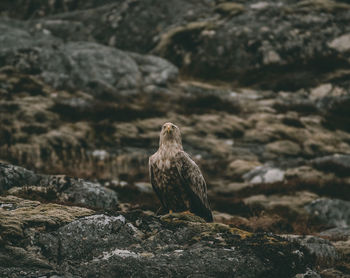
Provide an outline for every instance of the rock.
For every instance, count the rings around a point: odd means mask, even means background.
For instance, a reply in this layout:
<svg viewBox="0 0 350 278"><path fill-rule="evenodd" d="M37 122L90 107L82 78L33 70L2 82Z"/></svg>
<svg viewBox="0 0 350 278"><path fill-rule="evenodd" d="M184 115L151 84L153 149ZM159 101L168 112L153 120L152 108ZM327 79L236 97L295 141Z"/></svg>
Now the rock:
<svg viewBox="0 0 350 278"><path fill-rule="evenodd" d="M305 209L313 216L321 221L326 225L330 227L337 227L341 228L349 227L350 223L350 202L336 199L321 198L323 199L318 199L305 206Z"/></svg>
<svg viewBox="0 0 350 278"><path fill-rule="evenodd" d="M350 34L345 34L339 37L334 39L330 42L328 44L329 47L334 49L338 51L339 52L346 52L350 50Z"/></svg>
<svg viewBox="0 0 350 278"><path fill-rule="evenodd" d="M113 277L116 273L128 275L142 275L155 276L167 274L185 276L191 273L199 273L203 277L222 275L238 274L244 277L252 277L260 273L267 273L274 275L289 275L302 270L301 264L307 259L302 251L293 247L289 252L279 252L279 256L284 262L284 269L280 271L277 264L270 268L266 262L262 264L259 258L249 246L249 243L255 240L253 235L225 225L209 224L172 219L160 221L153 217L146 217L139 214L134 222L132 214L123 216L115 216L97 215L80 219L60 228L54 233L43 233L37 236L36 242L49 259L57 262L62 276L71 273L82 276L91 275L98 277ZM265 250L273 246L278 249L279 243L278 238L271 239L275 244L264 243L264 236L257 236L264 246ZM254 267L245 267L247 262L242 261L243 252L250 255L244 258ZM295 257L295 265L291 270L288 262L290 257ZM60 257L58 257L57 248L58 241L62 244ZM79 249L72 247L81 242ZM70 264L71 259L80 264ZM155 266L151 268L145 267L145 264ZM192 242L189 246L185 247L188 242ZM219 243L222 247L214 247ZM185 259L188 264L183 264ZM301 253L303 257L296 255ZM287 244L284 240L283 244Z"/></svg>
<svg viewBox="0 0 350 278"><path fill-rule="evenodd" d="M21 167L13 165L5 164L0 163L0 191L1 193L13 187L18 186L23 186L31 184L35 184L39 183L40 179L40 177L33 172Z"/></svg>
<svg viewBox="0 0 350 278"><path fill-rule="evenodd" d="M345 240L348 238L350 238L350 229L347 227L338 227L330 229L321 232L320 235L320 236L325 237L330 240L333 241L338 241Z"/></svg>
<svg viewBox="0 0 350 278"><path fill-rule="evenodd" d="M247 182L241 182L231 183L225 184L227 183L218 182L220 183L215 184L215 186L211 191L215 192L215 194L218 194L226 196L234 196L241 191L243 191L250 188L253 188L252 184L251 184Z"/></svg>
<svg viewBox="0 0 350 278"><path fill-rule="evenodd" d="M45 47L39 45L33 48L30 42L21 48L14 41L12 46L9 42L2 49L2 56L6 65L10 61L19 69L23 71L39 74L42 79L49 84L58 89L68 88L72 90L76 89L85 90L96 95L107 93L113 96L123 93L136 93L140 88L150 86L165 86L167 82L177 77L177 70L174 66L160 58L151 56L143 57L138 54L131 55L119 50L89 42L73 42L62 45L61 41L55 42L55 48L49 43L53 38L48 37ZM7 36L6 30L1 36ZM28 42L34 39L29 37Z"/></svg>
<svg viewBox="0 0 350 278"><path fill-rule="evenodd" d="M335 154L333 155L317 158L311 161L312 165L316 168L322 171L328 172L332 172L340 176L350 176L350 155L345 155Z"/></svg>
<svg viewBox="0 0 350 278"><path fill-rule="evenodd" d="M22 1L8 2L2 5L8 8L6 14L19 18L41 18L31 24L36 32L45 32L69 41L92 41L130 51L159 54L176 64L184 74L194 77L225 80L247 86L254 85L271 89L293 90L305 87L313 87L333 79L331 75L340 74L336 69L348 67L348 63L345 54L349 31L344 24L348 19L349 4L322 0L303 1L296 3L285 1L280 2L266 1L246 4L223 1L214 2L205 0L197 1L156 1L154 5L150 0L138 2L126 0L115 3L108 1L88 1L84 2L60 1L55 5L46 2L23 5ZM315 66L316 59L321 66ZM227 34L231 34L230 39L227 39Z"/></svg>
<svg viewBox="0 0 350 278"><path fill-rule="evenodd" d="M332 126L346 131L349 132L349 111L347 108L350 102L350 95L348 94L344 94L346 95L342 95L334 97L328 97L324 99L323 100L319 105L325 112L325 121L327 124Z"/></svg>
<svg viewBox="0 0 350 278"><path fill-rule="evenodd" d="M228 2L223 2L225 3L220 3L220 4L216 6L215 11L225 15L236 15L243 12L244 10L244 6L240 4L236 3Z"/></svg>
<svg viewBox="0 0 350 278"><path fill-rule="evenodd" d="M61 176L40 175L21 167L0 163L0 187L3 191L7 191L18 196L24 196L36 199L64 202L69 202L74 204L97 208L110 209L115 208L118 203L117 194L110 189L103 187L102 184L85 181L81 179L74 179L63 175Z"/></svg>
<svg viewBox="0 0 350 278"><path fill-rule="evenodd" d="M132 211L128 213L96 214L90 209L25 200L12 196L0 197L0 220L2 244L0 248L0 275L11 277L22 277L25 271L28 275L51 276L53 268L56 275L64 277L70 276L85 277L89 276L100 277L113 277L120 274L142 276L160 276L164 274L185 276L195 272L204 277L237 274L243 277L253 277L267 274L272 277L289 276L305 272L307 267L314 267L313 258L297 243L290 243L272 234L254 234L219 223L204 223L200 218L177 214L158 217L147 215L139 211ZM145 265L152 265L151 269ZM16 258L21 260L15 263Z"/></svg>
<svg viewBox="0 0 350 278"><path fill-rule="evenodd" d="M314 59L326 60L333 56L338 65L342 64L343 58L330 53L328 46L320 48L318 42L336 40L336 35L326 28L315 30L314 22L324 23L336 20L335 29L339 32L338 36L348 32L339 19L348 16L346 12L350 6L347 4L330 1L303 1L294 5L285 1L278 4L271 2L264 3L260 6L256 3L245 5L239 10L239 14L234 10L238 15L232 16L230 12L229 4L237 6L237 3L219 3L216 7L225 19L224 24L217 19L205 15L201 22L204 26L200 29L183 28L179 32L179 27L175 26L171 29L163 31L163 37L167 36L168 43L164 44L161 39L154 51L169 59L183 70L184 74L203 78L226 79L242 85L258 84L258 86L273 89L287 89L291 90L318 84L306 79L314 74L308 65ZM292 75L290 69L287 74L282 68L297 64L296 57L304 57L303 65L296 66ZM332 72L331 65L325 67L323 72L325 79L319 78L327 81L327 73ZM183 37L190 38L193 44L184 43ZM288 23L282 20L283 14L288 14ZM325 12L328 17L320 17L319 11ZM308 17L303 16L306 11L313 14ZM231 34L232 40L227 40L226 34ZM260 10L264 8L264 14L261 14ZM227 12L220 7L227 7ZM277 23L280 28L275 28ZM319 36L314 36L316 31ZM234 54L230 54L233 48ZM251 52L250 48L256 50ZM255 21L250 21L252 17Z"/></svg>
<svg viewBox="0 0 350 278"><path fill-rule="evenodd" d="M227 171L227 175L230 176L235 179L242 179L242 176L251 170L261 165L258 161L253 161L237 160L233 160L229 165Z"/></svg>
<svg viewBox="0 0 350 278"><path fill-rule="evenodd" d="M273 210L277 211L283 208L285 214L286 212L291 215L296 213L300 215L305 215L306 213L304 206L310 203L319 197L315 194L310 192L301 191L303 192L297 192L293 194L288 195L284 195L278 194L268 196L262 195L257 195L248 197L243 200L245 204L258 207L262 207L266 210L272 211Z"/></svg>
<svg viewBox="0 0 350 278"><path fill-rule="evenodd" d="M282 140L284 141L278 141L270 143L267 145L266 146L266 152L268 152L276 155L283 154L281 155L294 156L298 156L301 150L301 149L299 145L293 142L286 140Z"/></svg>
<svg viewBox="0 0 350 278"><path fill-rule="evenodd" d="M320 272L320 273L323 277L330 278L338 278L336 277L349 278L350 276L350 275L345 274L344 272L333 268L329 268Z"/></svg>
<svg viewBox="0 0 350 278"><path fill-rule="evenodd" d="M315 255L318 264L323 265L331 265L340 258L338 253L334 246L327 240L314 236L303 236L287 235L283 235L283 237L293 242L297 242L308 249L309 250L311 254Z"/></svg>
<svg viewBox="0 0 350 278"><path fill-rule="evenodd" d="M139 183L135 183L136 188L142 193L146 193L148 194L153 193L153 189L151 184L150 183L142 182L137 182Z"/></svg>
<svg viewBox="0 0 350 278"><path fill-rule="evenodd" d="M293 277L294 278L321 278L321 276L316 272L310 269L308 269L307 272L306 272L302 274L298 274Z"/></svg>
<svg viewBox="0 0 350 278"><path fill-rule="evenodd" d="M302 166L298 167L289 169L285 172L285 176L286 180L296 182L294 183L303 184L315 184L319 183L322 184L326 184L335 180L335 176L332 174L326 174L317 170L312 167L308 166Z"/></svg>
<svg viewBox="0 0 350 278"><path fill-rule="evenodd" d="M5 197L0 197L1 206L0 211L1 217L0 221L1 231L1 237L5 240L14 240L26 237L29 231L30 230L25 230L31 228L42 230L56 228L62 225L70 222L82 216L91 215L94 211L84 208L71 206L71 207L48 203L48 204L41 203L37 201L31 201L9 195Z"/></svg>
<svg viewBox="0 0 350 278"><path fill-rule="evenodd" d="M321 84L321 85L317 87L312 89L310 92L310 98L314 100L323 98L328 96L331 92L332 88L332 84L328 83L326 84Z"/></svg>
<svg viewBox="0 0 350 278"><path fill-rule="evenodd" d="M273 183L280 182L284 180L284 171L281 170L277 168L271 168L270 166L264 165L266 166L259 166L253 169L247 173L243 175L243 178L247 181L249 181L254 184L263 183Z"/></svg>
<svg viewBox="0 0 350 278"><path fill-rule="evenodd" d="M112 1L96 2L92 2L88 1L79 5L73 6L70 12L59 14L39 20L42 27L52 32L56 36L70 40L93 40L105 45L110 45L121 49L145 54L151 50L156 44L159 39L160 31L167 29L171 26L177 26L189 22L196 21L198 17L203 16L213 11L212 6L210 1L203 0L199 1L158 1L150 11L149 7L155 3L148 0L140 2L126 0L114 3ZM67 33L63 32L67 29L67 23L72 26ZM91 9L78 8L80 7L96 7ZM79 28L80 25L84 26L85 32Z"/></svg>
<svg viewBox="0 0 350 278"><path fill-rule="evenodd" d="M350 236L348 239L343 241L339 240L340 241L333 242L333 244L338 251L343 257L348 258L350 257Z"/></svg>

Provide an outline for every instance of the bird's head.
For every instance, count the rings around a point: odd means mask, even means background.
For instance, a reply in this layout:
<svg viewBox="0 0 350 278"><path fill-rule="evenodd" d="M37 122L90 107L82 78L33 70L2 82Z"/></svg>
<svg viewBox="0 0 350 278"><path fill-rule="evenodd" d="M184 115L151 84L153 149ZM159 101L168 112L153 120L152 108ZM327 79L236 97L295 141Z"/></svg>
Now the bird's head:
<svg viewBox="0 0 350 278"><path fill-rule="evenodd" d="M177 144L180 146L182 146L180 129L175 125L173 123L167 122L162 127L160 134L160 145L170 143L168 144L174 143L172 144Z"/></svg>

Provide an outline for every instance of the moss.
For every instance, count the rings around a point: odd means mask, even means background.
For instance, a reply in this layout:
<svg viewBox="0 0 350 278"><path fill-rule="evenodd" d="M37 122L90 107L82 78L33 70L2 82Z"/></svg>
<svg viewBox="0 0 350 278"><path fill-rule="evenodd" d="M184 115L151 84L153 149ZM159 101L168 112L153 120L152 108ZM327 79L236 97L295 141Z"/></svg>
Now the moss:
<svg viewBox="0 0 350 278"><path fill-rule="evenodd" d="M328 0L305 0L297 3L293 11L310 12L314 11L317 12L324 12L331 13L336 12L345 11L350 9L350 5L345 3L341 3Z"/></svg>
<svg viewBox="0 0 350 278"><path fill-rule="evenodd" d="M167 51L169 47L173 44L175 38L191 33L195 34L200 32L205 29L207 30L215 28L215 26L213 22L209 21L202 21L198 22L191 22L183 26L179 26L169 30L170 31L166 32L162 35L160 40L157 46L155 47L154 52L164 55Z"/></svg>
<svg viewBox="0 0 350 278"><path fill-rule="evenodd" d="M173 214L167 214L163 216L161 216L161 220L170 223L179 223L192 222L197 223L195 222L204 223L206 222L200 217L193 214L175 213L171 213Z"/></svg>
<svg viewBox="0 0 350 278"><path fill-rule="evenodd" d="M16 238L20 238L24 237L23 229L29 227L51 228L59 226L73 221L77 218L93 214L94 211L85 208L70 206L65 206L51 203L43 204L37 201L33 201L22 199L11 195L4 197L0 197L0 203L3 207L0 210L0 235L3 239Z"/></svg>
<svg viewBox="0 0 350 278"><path fill-rule="evenodd" d="M238 3L229 2L225 2L216 6L215 11L225 15L236 15L242 13L245 9L243 5Z"/></svg>
<svg viewBox="0 0 350 278"><path fill-rule="evenodd" d="M31 200L45 201L49 201L54 200L58 198L58 195L56 189L52 186L24 186L20 187L14 187L7 191L11 195L12 195L23 198L27 198Z"/></svg>

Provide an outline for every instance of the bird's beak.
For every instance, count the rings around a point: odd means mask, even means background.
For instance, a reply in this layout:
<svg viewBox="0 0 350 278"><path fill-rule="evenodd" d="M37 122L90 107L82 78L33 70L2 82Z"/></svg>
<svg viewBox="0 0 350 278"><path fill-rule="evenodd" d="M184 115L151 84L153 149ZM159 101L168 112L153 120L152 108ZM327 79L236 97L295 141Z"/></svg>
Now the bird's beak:
<svg viewBox="0 0 350 278"><path fill-rule="evenodd" d="M166 132L169 133L170 133L171 129L171 126L169 124L166 128Z"/></svg>

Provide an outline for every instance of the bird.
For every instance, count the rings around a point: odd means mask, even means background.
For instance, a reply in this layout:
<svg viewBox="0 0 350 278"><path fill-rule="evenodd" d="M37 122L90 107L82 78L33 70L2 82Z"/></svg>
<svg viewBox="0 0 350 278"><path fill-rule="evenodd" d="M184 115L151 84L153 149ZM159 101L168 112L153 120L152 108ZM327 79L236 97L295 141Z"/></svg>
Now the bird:
<svg viewBox="0 0 350 278"><path fill-rule="evenodd" d="M207 194L207 188L205 180L198 166L183 149L180 128L173 123L167 122L162 126L160 134L159 147L157 151L153 155L149 157L149 174L151 183L154 191L159 199L164 210L170 213L174 212L178 213L191 213L201 217L208 222L213 222L213 216L209 204Z"/></svg>

